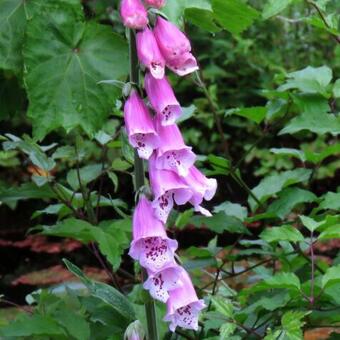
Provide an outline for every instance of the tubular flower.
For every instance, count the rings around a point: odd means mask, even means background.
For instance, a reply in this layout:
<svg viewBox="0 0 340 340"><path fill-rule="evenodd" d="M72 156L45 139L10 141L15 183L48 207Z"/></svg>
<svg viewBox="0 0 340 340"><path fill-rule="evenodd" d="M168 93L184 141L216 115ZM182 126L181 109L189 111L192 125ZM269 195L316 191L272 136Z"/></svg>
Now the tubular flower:
<svg viewBox="0 0 340 340"><path fill-rule="evenodd" d="M153 209L150 202L145 197L141 197L135 209L133 217L133 240L130 247L129 255L136 260L138 260L143 267L153 272L157 272L168 265L173 263L174 259L174 253L178 246L177 241L168 238L163 225L153 214Z"/></svg>
<svg viewBox="0 0 340 340"><path fill-rule="evenodd" d="M179 75L183 76L193 72L197 70L198 68L197 62L193 55L190 53L191 49L191 44L187 37L178 29L176 25L158 16L154 32L158 45L166 61L167 66L173 71Z"/></svg>
<svg viewBox="0 0 340 340"><path fill-rule="evenodd" d="M138 153L141 158L148 159L151 155L153 151L158 145L158 141L157 134L155 130L153 121L148 109L142 99L138 95L137 91L133 90L125 104L124 109L124 118L130 144L137 149Z"/></svg>
<svg viewBox="0 0 340 340"><path fill-rule="evenodd" d="M168 292L179 287L181 285L181 281L179 280L181 273L181 268L175 262L173 264L155 273L149 271L148 274L149 275L147 281L143 284L144 289L149 290L150 294L153 298L158 300L164 303L168 300L169 296Z"/></svg>
<svg viewBox="0 0 340 340"><path fill-rule="evenodd" d="M162 8L165 5L166 1L167 0L144 0L145 4L158 9Z"/></svg>
<svg viewBox="0 0 340 340"><path fill-rule="evenodd" d="M140 61L144 66L148 68L154 78L158 79L162 79L164 77L165 69L165 61L158 47L157 42L152 32L149 28L145 28L142 32L138 32L136 37L137 49L138 56Z"/></svg>
<svg viewBox="0 0 340 340"><path fill-rule="evenodd" d="M196 155L192 152L192 148L185 145L183 138L179 129L175 124L167 126L162 126L158 119L156 122L156 130L159 136L159 145L156 152L156 167L159 169L173 170L181 176L186 176L190 167L195 163Z"/></svg>
<svg viewBox="0 0 340 340"><path fill-rule="evenodd" d="M147 12L145 8L140 0L122 0L121 3L120 12L123 22L125 26L134 29L143 29L148 23L148 19Z"/></svg>
<svg viewBox="0 0 340 340"><path fill-rule="evenodd" d="M199 313L202 309L206 307L203 300L199 300L197 296L194 288L189 276L187 272L183 269L181 273L180 279L182 283L180 287L173 290L169 292L170 297L167 301L167 313L164 319L166 321L170 321L169 329L174 332L177 326L188 329L198 330L198 321Z"/></svg>
<svg viewBox="0 0 340 340"><path fill-rule="evenodd" d="M151 188L154 195L154 200L152 204L154 211L155 216L164 223L165 223L170 212L173 207L175 201L178 205L182 205L188 202L192 196L192 193L188 185L184 182L182 178L178 176L175 172L166 170L160 170L156 168L155 161L155 157L156 156L152 155L149 160L149 173Z"/></svg>
<svg viewBox="0 0 340 340"><path fill-rule="evenodd" d="M150 72L145 75L145 88L149 99L160 120L162 125L165 126L174 124L177 118L182 114L182 110L165 75L162 79L157 79L152 76Z"/></svg>
<svg viewBox="0 0 340 340"><path fill-rule="evenodd" d="M193 195L190 200L190 203L194 206L195 210L200 212L204 215L211 216L211 213L207 210L200 206L203 200L204 199L208 201L212 199L216 192L217 187L217 183L216 179L208 178L193 165L189 170L188 175L183 179L191 189L193 193Z"/></svg>

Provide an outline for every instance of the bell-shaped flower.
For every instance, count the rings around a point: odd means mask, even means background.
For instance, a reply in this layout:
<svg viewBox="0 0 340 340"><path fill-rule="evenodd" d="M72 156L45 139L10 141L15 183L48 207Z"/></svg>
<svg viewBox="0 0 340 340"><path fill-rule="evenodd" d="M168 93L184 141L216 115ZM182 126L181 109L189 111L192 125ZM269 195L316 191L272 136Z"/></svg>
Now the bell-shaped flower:
<svg viewBox="0 0 340 340"><path fill-rule="evenodd" d="M175 171L177 173L181 176L186 176L190 167L195 163L196 155L192 151L191 147L185 145L182 135L177 125L162 126L160 121L157 118L155 125L157 133L159 137L159 144L156 153L156 167L159 169L163 169Z"/></svg>
<svg viewBox="0 0 340 340"><path fill-rule="evenodd" d="M148 28L146 28L142 31L137 33L136 40L138 57L140 62L146 67L148 68L154 78L158 79L162 79L164 77L165 69L165 61L158 47L157 42L152 31Z"/></svg>
<svg viewBox="0 0 340 340"><path fill-rule="evenodd" d="M168 62L176 59L183 54L191 51L191 45L189 40L184 33L179 30L176 25L167 20L159 16L158 15L156 24L154 30L154 34L158 43L158 45L166 61Z"/></svg>
<svg viewBox="0 0 340 340"><path fill-rule="evenodd" d="M155 79L150 72L145 75L145 88L149 99L152 106L156 112L161 121L161 125L170 125L174 124L177 118L181 115L182 111L181 107L175 96L173 91L165 75L162 79Z"/></svg>
<svg viewBox="0 0 340 340"><path fill-rule="evenodd" d="M149 201L142 195L135 209L133 217L133 240L130 247L129 254L132 258L139 261L142 267L153 272L157 272L168 265L174 263L174 253L178 246L177 241L169 238L168 237L161 221L154 216L153 209L150 201Z"/></svg>
<svg viewBox="0 0 340 340"><path fill-rule="evenodd" d="M143 29L148 23L148 19L147 12L144 6L140 0L123 0L121 1L120 12L123 22L123 24L127 27L133 29Z"/></svg>
<svg viewBox="0 0 340 340"><path fill-rule="evenodd" d="M182 178L172 171L167 170L163 170L157 169L155 162L155 155L152 155L149 160L149 175L151 188L154 195L154 200L152 204L154 211L155 216L164 223L165 223L170 212L173 207L175 201L177 205L182 205L187 203L190 199L192 197L192 193L188 185L184 182Z"/></svg>
<svg viewBox="0 0 340 340"><path fill-rule="evenodd" d="M144 102L140 97L137 92L138 91L133 90L125 104L124 109L124 118L129 140L130 144L137 149L138 154L141 158L148 159L152 153L154 149L156 149L158 145L158 139L157 135L152 118L147 107Z"/></svg>
<svg viewBox="0 0 340 340"><path fill-rule="evenodd" d="M194 207L196 211L200 212L204 215L211 216L210 212L202 207L201 208L201 204L204 199L208 201L212 199L216 192L217 188L217 183L216 179L208 178L200 171L193 165L189 170L188 175L184 179L187 185L192 189L193 195L190 200L190 202Z"/></svg>
<svg viewBox="0 0 340 340"><path fill-rule="evenodd" d="M180 287L181 283L180 279L181 273L181 267L174 263L163 269L159 271L154 273L148 270L148 278L143 285L144 289L149 290L150 294L153 298L158 300L164 303L168 300L169 296L169 291Z"/></svg>
<svg viewBox="0 0 340 340"><path fill-rule="evenodd" d="M166 0L144 0L145 4L152 7L159 9L163 7L164 5L165 7Z"/></svg>
<svg viewBox="0 0 340 340"><path fill-rule="evenodd" d="M184 76L189 74L199 69L196 58L189 52L186 52L181 55L177 58L173 60L167 62L167 64L168 68L172 70L175 73L180 76Z"/></svg>
<svg viewBox="0 0 340 340"><path fill-rule="evenodd" d="M198 330L198 320L199 314L202 309L206 307L203 300L199 300L197 296L194 288L188 273L183 269L181 273L180 280L182 284L180 287L173 290L169 292L170 297L167 301L167 313L164 319L166 321L170 321L169 329L174 332L177 326L188 329Z"/></svg>

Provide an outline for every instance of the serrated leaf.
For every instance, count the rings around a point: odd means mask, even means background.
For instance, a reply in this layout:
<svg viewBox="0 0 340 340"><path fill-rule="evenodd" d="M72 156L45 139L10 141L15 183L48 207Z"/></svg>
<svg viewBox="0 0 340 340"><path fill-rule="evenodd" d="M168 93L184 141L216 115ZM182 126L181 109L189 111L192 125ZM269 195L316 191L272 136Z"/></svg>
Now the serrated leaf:
<svg viewBox="0 0 340 340"><path fill-rule="evenodd" d="M288 188L283 190L279 195L278 199L276 200L268 207L267 212L271 212L276 214L279 218L284 219L284 217L288 215L297 205L304 203L309 203L317 201L317 196L312 193L312 192L295 187L292 188Z"/></svg>
<svg viewBox="0 0 340 340"><path fill-rule="evenodd" d="M273 0L268 0L263 9L262 16L265 19L275 16L287 8L294 0L279 0L281 1Z"/></svg>
<svg viewBox="0 0 340 340"><path fill-rule="evenodd" d="M274 289L284 288L296 290L300 290L301 286L299 278L293 273L289 272L285 273L280 273L275 275L275 276L268 278L264 280L263 285L268 288L276 288Z"/></svg>
<svg viewBox="0 0 340 340"><path fill-rule="evenodd" d="M135 312L133 306L127 298L113 287L103 283L96 282L91 280L75 265L69 261L63 258L63 260L68 269L82 281L86 286L89 290L92 295L100 299L111 306L113 308L119 313L127 319L133 321L136 319Z"/></svg>
<svg viewBox="0 0 340 340"><path fill-rule="evenodd" d="M261 201L259 202L264 202L270 197L275 194L279 192L284 188L292 185L298 183L304 182L308 180L312 172L311 170L305 169L294 169L296 170L282 172L278 174L271 175L263 179L252 191L256 197ZM248 201L253 212L257 206L257 204L252 197L248 197Z"/></svg>
<svg viewBox="0 0 340 340"><path fill-rule="evenodd" d="M215 213L224 212L226 215L235 217L242 221L244 221L248 214L247 208L242 206L239 204L234 203L227 201L226 201L214 207L214 211Z"/></svg>
<svg viewBox="0 0 340 340"><path fill-rule="evenodd" d="M231 336L235 331L237 327L236 324L232 323L224 323L220 328L219 330L220 334L219 340L230 340L231 338Z"/></svg>
<svg viewBox="0 0 340 340"><path fill-rule="evenodd" d="M211 0L212 7L214 14L215 19L227 30L233 34L237 35L241 33L249 27L259 15L258 11L244 3L243 1L239 0Z"/></svg>
<svg viewBox="0 0 340 340"><path fill-rule="evenodd" d="M260 237L269 243L274 242L282 241L299 242L304 241L304 238L300 231L293 227L289 225L283 225L285 226L278 227L266 228L260 235Z"/></svg>
<svg viewBox="0 0 340 340"><path fill-rule="evenodd" d="M318 229L321 225L325 223L325 221L322 221L318 222L311 218L310 217L301 215L302 216L299 216L301 221L306 228L313 232Z"/></svg>
<svg viewBox="0 0 340 340"><path fill-rule="evenodd" d="M221 313L224 316L228 318L232 318L233 316L233 311L234 309L232 304L231 301L222 297L214 296L212 296L211 299L212 302L217 311Z"/></svg>
<svg viewBox="0 0 340 340"><path fill-rule="evenodd" d="M27 40L24 50L24 58L27 72L25 78L30 105L28 111L28 116L33 120L34 134L39 140L53 130L61 127L68 131L80 126L90 137L99 130L109 115L119 91L113 87L104 87L96 83L105 78L116 79L126 76L128 69L128 62L127 45L121 37L112 32L110 27L91 22L84 22L82 16L69 4L64 4L61 8L55 0L54 6L42 5L39 16L35 16L27 23Z"/></svg>
<svg viewBox="0 0 340 340"><path fill-rule="evenodd" d="M303 339L303 331L302 329L305 323L301 320L310 312L296 311L291 310L287 312L282 316L281 321L283 329L285 332L286 337L291 340L299 340Z"/></svg>

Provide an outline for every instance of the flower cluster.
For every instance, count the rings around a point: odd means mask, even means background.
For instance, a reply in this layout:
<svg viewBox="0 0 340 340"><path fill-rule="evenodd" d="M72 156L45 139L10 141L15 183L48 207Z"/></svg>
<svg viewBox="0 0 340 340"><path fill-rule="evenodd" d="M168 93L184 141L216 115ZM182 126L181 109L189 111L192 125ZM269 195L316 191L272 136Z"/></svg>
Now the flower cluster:
<svg viewBox="0 0 340 340"><path fill-rule="evenodd" d="M190 41L174 24L158 16L153 28L148 27L147 6L160 8L165 4L165 0L144 0L144 4L139 0L121 0L121 15L125 26L137 30L136 37L137 51L140 64L146 68L144 86L151 108L151 110L134 88L124 106L124 118L130 144L136 149L140 157L148 161L149 177L153 200L149 201L145 196L141 196L133 214L133 238L129 254L146 269L148 276L143 288L148 289L152 297L167 304L167 312L165 320L170 322L170 330L174 331L177 326L189 329L198 329L198 313L206 306L198 298L188 273L176 263L174 256L178 246L177 241L168 238L164 225L174 204L181 205L191 203L195 210L210 217L210 212L201 206L204 199L209 200L214 196L217 186L216 180L208 178L194 166L196 157L191 147L186 145L176 122L182 111L165 73L166 66L181 77L198 70L197 62L191 51Z"/></svg>

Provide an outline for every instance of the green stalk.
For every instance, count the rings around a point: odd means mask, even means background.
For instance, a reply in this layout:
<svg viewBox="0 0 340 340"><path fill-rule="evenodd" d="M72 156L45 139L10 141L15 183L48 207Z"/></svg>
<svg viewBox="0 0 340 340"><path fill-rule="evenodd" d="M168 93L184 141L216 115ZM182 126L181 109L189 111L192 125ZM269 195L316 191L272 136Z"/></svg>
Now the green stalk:
<svg viewBox="0 0 340 340"><path fill-rule="evenodd" d="M135 35L133 31L129 29L129 41L130 63L130 82L134 84L139 84L139 74L138 59L137 55ZM145 309L147 322L148 332L148 340L159 340L157 324L155 305L154 301L150 298L148 302L145 303ZM144 170L143 161L139 157L135 150L134 168L135 182L135 189L137 193L145 183ZM145 270L143 270L142 277L145 278L147 274Z"/></svg>

